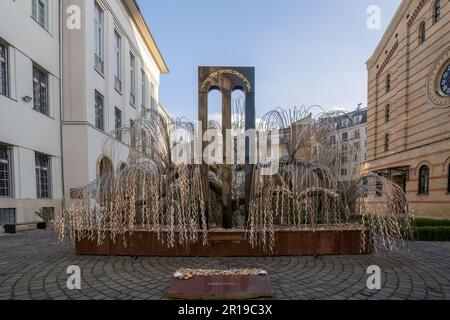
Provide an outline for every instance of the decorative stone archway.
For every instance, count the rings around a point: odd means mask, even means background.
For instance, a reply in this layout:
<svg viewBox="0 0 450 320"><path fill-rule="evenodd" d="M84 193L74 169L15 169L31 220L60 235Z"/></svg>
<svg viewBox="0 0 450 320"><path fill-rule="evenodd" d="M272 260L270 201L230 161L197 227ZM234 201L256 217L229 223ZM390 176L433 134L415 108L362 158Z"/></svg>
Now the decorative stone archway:
<svg viewBox="0 0 450 320"><path fill-rule="evenodd" d="M217 89L222 93L222 132L224 139L226 136L226 132L232 128L232 105L231 97L234 90L239 89L243 91L245 95L245 130L255 129L256 122L255 113L255 67L199 67L198 73L199 99L199 120L202 124L200 129L201 138L208 127L208 94L210 90ZM223 228L228 229L232 228L232 216L233 212L232 205L231 187L232 179L232 168L230 164L226 164L227 144L223 142L223 155L224 159L222 167L222 196ZM252 181L253 166L250 162L250 148L248 139L246 139L245 148L245 215L247 221ZM208 185L208 174L209 170L208 165L203 162L202 171L204 186L205 199L208 199L209 186ZM202 154L207 146L204 141L202 149Z"/></svg>

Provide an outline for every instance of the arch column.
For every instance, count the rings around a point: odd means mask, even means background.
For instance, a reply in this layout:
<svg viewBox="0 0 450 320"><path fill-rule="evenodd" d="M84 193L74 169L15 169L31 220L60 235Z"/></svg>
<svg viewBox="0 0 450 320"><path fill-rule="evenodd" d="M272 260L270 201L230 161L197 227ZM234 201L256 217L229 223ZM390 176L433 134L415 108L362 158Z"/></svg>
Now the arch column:
<svg viewBox="0 0 450 320"><path fill-rule="evenodd" d="M205 212L206 220L207 227L209 228L209 178L208 180L209 167L203 159L203 153L207 146L207 143L203 139L204 134L208 128L208 92L199 91L199 107L198 111L199 115L199 120L201 121L199 129L199 137L201 140L201 145L202 145L200 154L197 156L201 159L194 159L197 161L194 163L201 163L202 191L204 199Z"/></svg>
<svg viewBox="0 0 450 320"><path fill-rule="evenodd" d="M229 160L227 157L228 152L234 152L231 150L231 145L227 138L227 131L231 129L232 125L232 119L231 96L232 94L230 89L226 89L222 91L222 140L223 146L222 179L222 214L223 212L222 220L223 228L227 229L231 229L233 227L232 222L233 209L232 206L232 194L231 190L232 178L232 164L226 162Z"/></svg>
<svg viewBox="0 0 450 320"><path fill-rule="evenodd" d="M228 150L233 153L231 140L227 146L227 129L232 129L232 91L237 88L243 89L246 98L245 119L245 130L255 129L255 97L254 93L255 79L255 72L254 67L199 67L198 79L199 93L199 120L202 121L201 136L208 128L208 93L211 88L218 88L222 93L222 130L224 140L223 145L222 184L222 207L223 217L222 222L224 228L228 229L232 228L233 205L232 198L232 163L227 163L227 156ZM251 155L255 150L250 150L250 141L246 137L245 166L245 220L248 220L254 165L250 163ZM209 166L202 160L202 182L204 187L203 193L207 202L209 197L209 177L208 179ZM202 142L202 152L206 149L208 143ZM209 204L205 203L207 209Z"/></svg>
<svg viewBox="0 0 450 320"><path fill-rule="evenodd" d="M250 164L250 151L255 152L255 150L250 150L251 145L249 140L250 139L246 138L245 145L245 195L245 205L244 209L245 213L245 224L247 225L250 207L251 192L253 180L253 176L254 164ZM253 88L253 92L245 92L245 130L251 130L256 128L255 101L255 93Z"/></svg>

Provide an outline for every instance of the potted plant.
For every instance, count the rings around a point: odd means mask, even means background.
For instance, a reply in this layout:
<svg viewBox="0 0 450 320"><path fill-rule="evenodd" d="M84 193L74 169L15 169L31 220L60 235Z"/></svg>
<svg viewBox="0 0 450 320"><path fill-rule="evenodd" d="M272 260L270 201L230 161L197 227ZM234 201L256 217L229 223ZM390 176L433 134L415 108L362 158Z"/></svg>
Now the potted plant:
<svg viewBox="0 0 450 320"><path fill-rule="evenodd" d="M37 224L37 228L43 230L49 228L49 229L53 228L54 223L53 222L53 213L51 209L49 208L43 208L36 212L36 214L44 221Z"/></svg>

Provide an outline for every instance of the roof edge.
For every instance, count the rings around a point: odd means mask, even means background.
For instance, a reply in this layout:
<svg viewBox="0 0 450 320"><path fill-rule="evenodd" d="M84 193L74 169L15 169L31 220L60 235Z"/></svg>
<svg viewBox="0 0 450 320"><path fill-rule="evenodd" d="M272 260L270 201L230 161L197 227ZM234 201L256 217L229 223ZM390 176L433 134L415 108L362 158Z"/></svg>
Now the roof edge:
<svg viewBox="0 0 450 320"><path fill-rule="evenodd" d="M405 12L408 7L410 0L403 0L389 24L381 39L378 44L371 57L367 60L366 64L369 68L382 53L384 48L385 48L390 39L390 35L392 34L399 24Z"/></svg>
<svg viewBox="0 0 450 320"><path fill-rule="evenodd" d="M144 17L136 0L122 0L126 8L129 10L130 14L134 21L146 44L158 67L161 73L164 74L170 73L168 67L158 47L156 42Z"/></svg>

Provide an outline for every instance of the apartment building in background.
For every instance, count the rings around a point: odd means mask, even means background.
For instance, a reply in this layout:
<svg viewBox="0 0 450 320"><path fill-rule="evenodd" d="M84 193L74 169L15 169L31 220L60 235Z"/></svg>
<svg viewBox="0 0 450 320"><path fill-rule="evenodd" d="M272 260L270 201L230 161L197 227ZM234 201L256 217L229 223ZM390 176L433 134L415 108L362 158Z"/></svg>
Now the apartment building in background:
<svg viewBox="0 0 450 320"><path fill-rule="evenodd" d="M450 31L450 2L446 0L403 0L388 28L372 56L367 63L368 73L368 92L367 171L376 172L393 180L406 191L407 197L415 214L419 216L450 217Z"/></svg>
<svg viewBox="0 0 450 320"><path fill-rule="evenodd" d="M337 116L331 119L336 131L336 137L337 147L340 148L340 170L338 173L341 181L351 181L361 177L363 166L366 160L366 142L367 120L367 108L362 108L358 107L357 109L341 116Z"/></svg>
<svg viewBox="0 0 450 320"><path fill-rule="evenodd" d="M34 212L42 208L61 209L70 199L71 190L92 182L104 171L116 169L128 157L128 147L126 142L120 142L122 135L112 133L115 129L127 126L145 110L160 108L158 93L160 75L169 72L135 0L17 0L2 2L0 13L0 226L7 224L31 224L40 220ZM102 143L107 136L116 140L121 147L116 157L110 159L103 153ZM72 8L79 8L81 29L68 29L65 20L75 12Z"/></svg>

